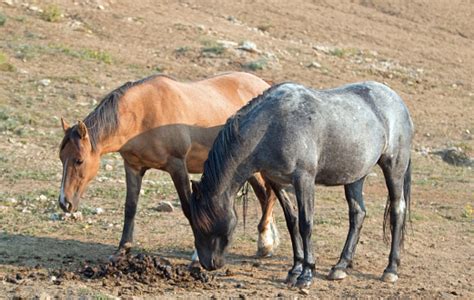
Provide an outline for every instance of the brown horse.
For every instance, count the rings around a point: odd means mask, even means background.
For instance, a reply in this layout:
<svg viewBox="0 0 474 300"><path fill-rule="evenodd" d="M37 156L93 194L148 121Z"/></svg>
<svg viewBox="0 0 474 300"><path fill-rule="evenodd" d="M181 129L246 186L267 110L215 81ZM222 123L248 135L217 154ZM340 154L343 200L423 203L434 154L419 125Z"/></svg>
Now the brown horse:
<svg viewBox="0 0 474 300"><path fill-rule="evenodd" d="M59 205L64 211L69 212L77 210L80 198L89 182L97 175L102 154L119 151L124 160L127 191L125 207L125 219L119 250L128 250L133 240L134 220L143 176L148 169L153 168L168 172L171 176L183 208L188 206L182 203L189 201L191 193L189 177L188 173L202 173L205 160L216 136L227 119L251 99L260 94L270 86L265 81L249 73L236 72L221 75L195 82L179 82L167 76L157 75L134 82L126 83L106 96L96 108L82 121L71 127L61 118L65 135L60 147L60 156L63 166L63 172L59 200ZM249 181L255 192L261 205L263 214L259 224L258 255L263 256L270 255L278 242L278 234L273 222L272 211L275 197L260 175L256 174ZM189 211L183 210L185 214L189 219Z"/></svg>

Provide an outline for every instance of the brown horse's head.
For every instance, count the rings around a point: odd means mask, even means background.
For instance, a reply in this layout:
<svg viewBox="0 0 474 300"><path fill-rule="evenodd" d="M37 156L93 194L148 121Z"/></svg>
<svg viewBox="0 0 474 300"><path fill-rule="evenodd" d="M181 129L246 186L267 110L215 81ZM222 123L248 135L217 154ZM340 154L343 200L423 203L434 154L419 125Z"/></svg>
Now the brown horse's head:
<svg viewBox="0 0 474 300"><path fill-rule="evenodd" d="M70 127L62 118L61 120L63 129L65 133L60 149L60 157L63 167L61 186L59 200L59 204L63 211L68 212L72 212L77 210L80 198L89 182L94 178L98 171L100 163L100 154L93 150L86 125L80 120L77 125Z"/></svg>

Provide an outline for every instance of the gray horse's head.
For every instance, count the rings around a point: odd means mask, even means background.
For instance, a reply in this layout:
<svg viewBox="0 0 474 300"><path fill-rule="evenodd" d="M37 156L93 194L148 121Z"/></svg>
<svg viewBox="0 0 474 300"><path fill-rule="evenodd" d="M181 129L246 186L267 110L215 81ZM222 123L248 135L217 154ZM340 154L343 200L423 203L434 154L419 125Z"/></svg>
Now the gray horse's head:
<svg viewBox="0 0 474 300"><path fill-rule="evenodd" d="M224 209L221 207L213 204L217 203L221 204L228 203L227 199L212 199L201 191L200 184L193 181L192 186L193 192L191 197L190 210L190 221L193 231L195 239L195 245L201 265L208 270L214 270L222 267L225 264L224 255L231 240L237 224L237 217L234 209Z"/></svg>

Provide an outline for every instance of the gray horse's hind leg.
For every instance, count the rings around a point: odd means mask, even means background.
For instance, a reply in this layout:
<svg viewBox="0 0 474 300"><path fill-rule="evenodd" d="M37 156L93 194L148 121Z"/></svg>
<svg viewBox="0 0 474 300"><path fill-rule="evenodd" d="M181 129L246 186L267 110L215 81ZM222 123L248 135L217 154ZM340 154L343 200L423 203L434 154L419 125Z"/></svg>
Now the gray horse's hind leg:
<svg viewBox="0 0 474 300"><path fill-rule="evenodd" d="M363 196L363 185L365 177L355 182L344 186L345 190L345 195L349 208L349 229L346 241L338 263L332 268L328 276L329 280L339 280L343 279L347 276L346 269L352 267L352 262L357 244L359 240L361 229L365 218L366 212Z"/></svg>
<svg viewBox="0 0 474 300"><path fill-rule="evenodd" d="M260 203L262 211L262 216L258 226L258 242L257 257L268 257L272 256L274 251L279 246L279 236L278 231L273 219L273 209L276 198L270 186L265 184L265 182L259 174L251 177L248 181L252 187Z"/></svg>
<svg viewBox="0 0 474 300"><path fill-rule="evenodd" d="M301 237L299 229L297 211L295 205L288 196L281 186L277 185L276 183L270 182L270 184L280 203L282 207L284 214L287 226L290 236L292 245L294 262L292 267L289 271L285 282L293 287L295 285L298 277L301 273L303 269L303 264L304 256Z"/></svg>
<svg viewBox="0 0 474 300"><path fill-rule="evenodd" d="M134 220L136 213L138 203L140 188L141 190L142 179L147 169L137 170L133 168L125 161L126 184L127 188L126 201L125 206L125 210L124 225L122 235L119 245L119 252L124 251L128 251L131 247L133 240Z"/></svg>
<svg viewBox="0 0 474 300"><path fill-rule="evenodd" d="M403 233L402 231L405 224L405 219L407 211L407 199L408 195L404 195L404 183L406 172L409 172L408 168L410 156L409 149L407 153L400 153L396 156L386 157L382 157L379 162L384 174L389 195L388 212L390 217L391 237L392 235L391 248L388 265L384 271L382 278L383 281L390 282L394 282L398 280L398 267L400 264L400 246L403 241Z"/></svg>

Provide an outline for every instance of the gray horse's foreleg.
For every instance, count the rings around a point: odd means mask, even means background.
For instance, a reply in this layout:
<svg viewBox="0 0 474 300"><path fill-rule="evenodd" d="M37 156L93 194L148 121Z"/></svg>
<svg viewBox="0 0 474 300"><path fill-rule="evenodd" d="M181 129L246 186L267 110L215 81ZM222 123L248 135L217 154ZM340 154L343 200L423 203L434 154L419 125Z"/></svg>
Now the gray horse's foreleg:
<svg viewBox="0 0 474 300"><path fill-rule="evenodd" d="M271 182L270 184L280 203L282 207L284 214L287 226L290 236L292 245L293 253L293 260L294 260L292 268L289 271L285 282L290 285L294 286L298 277L301 273L303 269L303 264L304 256L301 236L299 230L297 209L292 202L288 195L281 186Z"/></svg>
<svg viewBox="0 0 474 300"><path fill-rule="evenodd" d="M273 209L276 198L270 186L266 184L261 175L258 174L251 177L248 181L252 187L260 203L262 211L262 216L258 226L258 242L257 257L270 257L279 244L279 234L273 218Z"/></svg>
<svg viewBox="0 0 474 300"><path fill-rule="evenodd" d="M121 239L119 245L119 251L122 250L128 251L130 248L133 241L134 221L136 213L139 196L140 188L141 190L142 179L147 169L138 170L134 169L126 162L125 163L126 182L127 190L125 208L124 225Z"/></svg>
<svg viewBox="0 0 474 300"><path fill-rule="evenodd" d="M344 278L347 276L346 269L352 267L352 262L357 244L359 240L361 229L365 218L366 212L363 196L363 185L365 177L355 182L344 186L345 190L345 195L349 208L349 229L346 241L338 263L332 268L328 276L329 279L334 280L339 280Z"/></svg>
<svg viewBox="0 0 474 300"><path fill-rule="evenodd" d="M296 284L297 287L307 287L311 285L313 281L313 273L315 270L315 262L312 249L312 241L311 241L313 225L314 205L314 199L315 177L310 173L306 171L302 171L301 173L296 175L293 181L294 181L295 192L298 204L298 210L299 228L303 244L304 257L303 270L301 274L298 278Z"/></svg>

